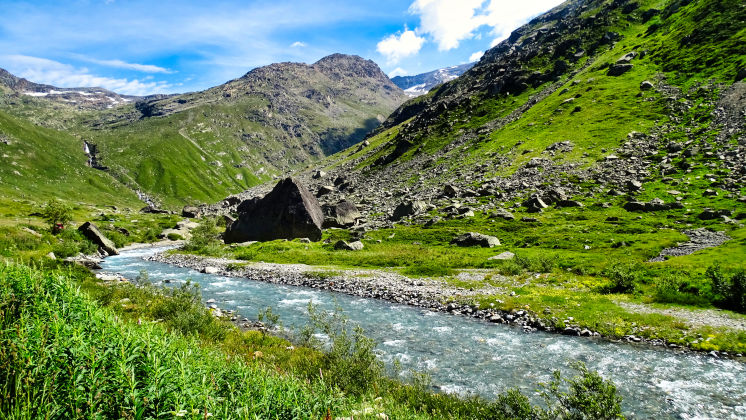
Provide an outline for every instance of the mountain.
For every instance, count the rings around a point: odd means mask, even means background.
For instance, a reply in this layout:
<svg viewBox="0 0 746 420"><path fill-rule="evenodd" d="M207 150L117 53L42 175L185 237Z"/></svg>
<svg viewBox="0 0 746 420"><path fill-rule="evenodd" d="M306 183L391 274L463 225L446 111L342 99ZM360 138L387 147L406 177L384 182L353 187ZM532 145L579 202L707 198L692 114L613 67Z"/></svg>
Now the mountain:
<svg viewBox="0 0 746 420"><path fill-rule="evenodd" d="M31 82L23 78L19 78L13 75L4 69L0 69L0 85L16 95L20 95L38 98L45 98L51 101L76 106L82 109L109 109L126 103L133 102L140 98L133 96L120 95L102 88L94 87L63 88Z"/></svg>
<svg viewBox="0 0 746 420"><path fill-rule="evenodd" d="M368 140L369 147L341 154L333 169L346 173L358 196L371 198L379 191L406 190L408 195L424 200L437 200L446 182L478 196L493 197L491 204L480 208L515 207L516 200L526 201L531 194L543 196L556 189L564 190L563 196L582 197L590 203L612 200L605 191L628 191L627 182L649 182L662 189L674 174L693 191L710 172L708 188L720 188L723 192L704 201L712 208L734 207L744 180L743 117L745 103L743 97L746 58L739 50L746 36L737 23L746 17L746 6L736 1L630 1L570 0L514 31L510 37L485 53L480 62L462 76L400 106ZM383 220L393 210L394 202L375 200L370 210ZM415 179L414 183L404 186L400 181Z"/></svg>
<svg viewBox="0 0 746 420"><path fill-rule="evenodd" d="M425 94L434 87L443 83L448 82L458 77L473 67L476 63L469 63L440 69L412 76L396 76L391 79L393 83L403 90L410 96L417 96Z"/></svg>
<svg viewBox="0 0 746 420"><path fill-rule="evenodd" d="M0 110L20 123L27 122L77 138L81 160L92 159L120 184L153 202L174 207L190 203L213 201L334 153L360 141L406 99L406 95L392 83L374 62L355 56L334 54L311 65L296 63L279 63L255 69L241 77L205 91L174 95L139 98L116 96L119 106L82 106L77 98L110 97L105 91L96 89L63 89L37 84L3 73L2 82L4 95L0 96ZM95 158L83 155L84 143L95 153ZM22 141L23 133L14 133L15 137ZM43 153L43 148L31 153Z"/></svg>

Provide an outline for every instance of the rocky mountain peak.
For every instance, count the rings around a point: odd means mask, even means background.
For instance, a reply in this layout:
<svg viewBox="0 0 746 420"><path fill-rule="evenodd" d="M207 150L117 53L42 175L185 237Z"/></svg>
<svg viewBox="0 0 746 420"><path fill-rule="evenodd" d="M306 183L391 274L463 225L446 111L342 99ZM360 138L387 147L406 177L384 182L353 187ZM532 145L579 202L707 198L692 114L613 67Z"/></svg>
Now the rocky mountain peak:
<svg viewBox="0 0 746 420"><path fill-rule="evenodd" d="M348 55L336 53L325 57L313 64L312 67L334 80L339 80L350 77L359 78L371 78L386 82L388 78L374 61L368 60L356 55Z"/></svg>

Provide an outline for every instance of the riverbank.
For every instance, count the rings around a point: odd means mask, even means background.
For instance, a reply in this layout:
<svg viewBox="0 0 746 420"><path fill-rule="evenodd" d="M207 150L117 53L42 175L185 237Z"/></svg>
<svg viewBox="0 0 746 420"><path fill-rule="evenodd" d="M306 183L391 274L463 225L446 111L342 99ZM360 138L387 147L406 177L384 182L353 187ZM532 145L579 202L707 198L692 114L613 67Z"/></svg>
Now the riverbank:
<svg viewBox="0 0 746 420"><path fill-rule="evenodd" d="M707 350L677 343L662 337L627 334L613 335L600 332L569 317L559 319L547 308L540 315L530 308L516 308L506 309L494 304L486 305L480 302L494 300L495 296L508 296L512 293L506 288L485 284L476 287L471 280L484 277L483 270L468 270L459 274L457 283L470 284L469 288L455 286L452 281L442 278L411 278L390 270L376 269L341 269L297 264L282 264L244 261L167 252L146 257L147 260L165 263L218 275L256 280L270 283L313 288L367 298L379 299L440 312L445 312L484 320L490 322L511 325L528 333L539 331L655 346L679 352ZM743 361L742 353L708 350L704 351L714 357L734 357ZM705 315L714 319L719 316L716 311L707 311ZM737 319L728 325L738 328L745 328ZM641 330L650 333L650 329L641 324ZM698 316L699 323L703 323L703 318ZM673 318L674 314L661 315Z"/></svg>

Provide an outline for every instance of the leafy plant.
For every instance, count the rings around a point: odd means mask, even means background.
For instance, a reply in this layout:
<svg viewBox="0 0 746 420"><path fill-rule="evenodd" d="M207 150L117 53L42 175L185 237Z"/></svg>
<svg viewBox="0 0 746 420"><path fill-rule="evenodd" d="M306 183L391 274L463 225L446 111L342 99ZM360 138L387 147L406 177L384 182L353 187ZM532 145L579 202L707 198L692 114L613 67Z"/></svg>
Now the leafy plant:
<svg viewBox="0 0 746 420"><path fill-rule="evenodd" d="M710 279L716 303L720 306L740 312L746 312L746 270L740 269L730 276L724 273L719 265L709 266L706 272L706 276Z"/></svg>
<svg viewBox="0 0 746 420"><path fill-rule="evenodd" d="M63 229L65 224L72 220L72 207L58 200L51 200L46 203L41 212L42 218L50 224L50 229L53 234L57 234Z"/></svg>
<svg viewBox="0 0 746 420"><path fill-rule="evenodd" d="M321 349L324 348L325 376L329 382L355 395L360 395L366 392L380 380L384 371L383 363L378 360L374 352L375 342L364 334L363 328L356 326L350 327L349 321L338 306L332 314L318 310L316 306L309 302L308 309L310 324L300 333L304 344ZM324 334L327 338L326 347L315 337L316 333Z"/></svg>
<svg viewBox="0 0 746 420"><path fill-rule="evenodd" d="M621 397L617 395L616 386L610 381L605 380L596 372L589 371L583 363L577 363L573 367L579 371L581 375L568 379L562 379L559 371L554 371L554 379L547 384L544 384L542 394L549 407L546 418L567 419L616 419L623 418L621 411ZM568 389L567 391L562 390L564 384Z"/></svg>
<svg viewBox="0 0 746 420"><path fill-rule="evenodd" d="M219 231L216 222L216 218L212 217L207 217L191 232L191 237L184 246L184 249L188 251L203 251L211 247L219 246L219 237L218 239Z"/></svg>

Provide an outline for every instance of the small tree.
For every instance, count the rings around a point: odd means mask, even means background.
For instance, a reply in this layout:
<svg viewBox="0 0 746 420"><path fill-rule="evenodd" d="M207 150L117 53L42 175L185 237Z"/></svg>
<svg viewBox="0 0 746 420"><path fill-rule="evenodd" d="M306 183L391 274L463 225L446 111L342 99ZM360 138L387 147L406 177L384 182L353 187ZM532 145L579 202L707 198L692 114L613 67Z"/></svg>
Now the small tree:
<svg viewBox="0 0 746 420"><path fill-rule="evenodd" d="M53 234L57 234L63 229L65 224L72 220L72 209L69 205L57 200L51 200L46 203L41 212L43 219L49 223Z"/></svg>

